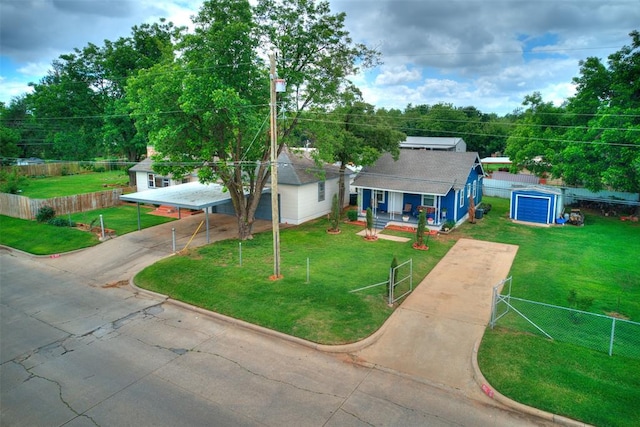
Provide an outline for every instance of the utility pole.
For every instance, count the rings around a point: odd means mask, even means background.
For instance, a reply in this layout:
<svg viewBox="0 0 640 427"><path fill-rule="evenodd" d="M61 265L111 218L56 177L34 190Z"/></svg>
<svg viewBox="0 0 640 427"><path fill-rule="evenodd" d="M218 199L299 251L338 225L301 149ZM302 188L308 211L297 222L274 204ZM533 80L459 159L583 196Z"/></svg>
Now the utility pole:
<svg viewBox="0 0 640 427"><path fill-rule="evenodd" d="M271 177L271 193L272 215L273 247L274 272L271 280L277 280L281 278L280 267L280 247L279 224L278 187L278 165L277 160L278 156L277 131L277 125L276 121L277 117L276 96L276 65L274 52L269 55L270 63L270 137L271 145L270 149Z"/></svg>

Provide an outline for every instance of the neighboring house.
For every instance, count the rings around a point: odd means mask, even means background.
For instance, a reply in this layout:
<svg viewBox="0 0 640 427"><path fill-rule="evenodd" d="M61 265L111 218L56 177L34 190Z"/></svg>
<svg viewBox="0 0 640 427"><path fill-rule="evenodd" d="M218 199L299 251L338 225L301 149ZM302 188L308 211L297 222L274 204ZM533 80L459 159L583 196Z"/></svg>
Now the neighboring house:
<svg viewBox="0 0 640 427"><path fill-rule="evenodd" d="M321 217L331 212L333 196L338 193L339 173L339 167L332 165L327 165L319 168L311 157L308 151L303 150L297 151L285 147L278 158L278 185L280 222L297 225L307 221ZM152 169L152 161L149 157L130 168L130 172L136 173L137 189L137 194L146 190L162 188L184 183L198 181L194 175L183 181L177 181L172 178L155 174ZM345 199L341 205L345 206L348 202L351 170L347 169L345 173ZM231 202L224 204L220 204L215 207L216 212L230 214L234 212ZM263 198L260 203L259 210L270 210L270 200ZM149 201L151 196L144 195L144 200L148 203L154 203ZM192 196L186 193L182 196L186 199ZM181 206L180 202L174 202L174 206ZM199 191L199 187L194 187L194 191ZM158 191L159 196L164 192Z"/></svg>
<svg viewBox="0 0 640 427"><path fill-rule="evenodd" d="M408 136L405 141L400 142L400 148L407 149L413 149L430 150L443 151L466 152L467 148L466 143L462 138L454 137L422 137Z"/></svg>
<svg viewBox="0 0 640 427"><path fill-rule="evenodd" d="M138 192L152 189L166 187L191 182L197 181L197 177L190 176L183 179L177 180L169 176L160 175L154 172L152 168L152 160L150 156L146 158L129 169L130 179L132 185L135 185Z"/></svg>
<svg viewBox="0 0 640 427"><path fill-rule="evenodd" d="M20 166L27 165L44 164L46 162L42 159L34 157L29 157L31 158L21 158L17 159L16 164L16 165Z"/></svg>
<svg viewBox="0 0 640 427"><path fill-rule="evenodd" d="M319 168L306 150L297 150L285 147L278 158L278 192L280 196L280 222L297 225L313 219L321 217L331 212L333 196L338 193L339 183L339 168L333 165L329 165ZM348 168L345 172L345 199L342 203L343 207L348 203L350 175L352 171Z"/></svg>
<svg viewBox="0 0 640 427"><path fill-rule="evenodd" d="M407 220L414 222L419 212L423 210L427 213L428 225L437 225L447 221L459 222L467 216L471 196L476 206L482 202L482 181L484 173L478 154L474 152L460 152L401 149L399 158L396 162L389 153L384 155L373 165L363 168L352 184L358 189L358 207L361 213L368 208L372 209L377 216L386 216L390 221Z"/></svg>

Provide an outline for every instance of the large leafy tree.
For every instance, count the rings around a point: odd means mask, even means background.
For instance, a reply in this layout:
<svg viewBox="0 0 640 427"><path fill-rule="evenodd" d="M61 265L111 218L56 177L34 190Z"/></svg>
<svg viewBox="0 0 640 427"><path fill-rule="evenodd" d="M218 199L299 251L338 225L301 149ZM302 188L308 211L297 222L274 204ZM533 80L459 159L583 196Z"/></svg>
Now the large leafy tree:
<svg viewBox="0 0 640 427"><path fill-rule="evenodd" d="M346 168L349 164L363 166L372 164L385 152L391 153L396 159L399 154L399 143L406 138L405 134L394 129L387 121L384 113L379 114L373 105L364 102L358 97L354 99L351 95L343 104L326 114L317 115L308 122L308 128L313 135L314 147L318 149L318 156L320 160L340 164L340 169L338 194L339 200L343 201L345 197L345 178Z"/></svg>
<svg viewBox="0 0 640 427"><path fill-rule="evenodd" d="M131 161L137 161L146 148L146 136L137 132L124 98L127 79L138 71L149 67L173 53L173 39L182 30L162 21L133 27L131 36L112 42L107 39L102 47L91 43L82 49L76 49L71 53L62 55L53 62L51 71L38 83L32 84L34 92L26 96L25 105L32 119L44 132L44 141L50 148L46 156L66 160L87 160L101 154L125 156Z"/></svg>
<svg viewBox="0 0 640 427"><path fill-rule="evenodd" d="M130 115L131 111L125 97L126 93L125 89L128 78L135 75L138 71L147 69L167 58L172 58L174 53L174 43L181 33L183 29L161 19L159 23L139 25L132 28L131 36L117 39L114 43L106 39L102 54L101 62L107 84L108 98L104 113L103 137L106 154L113 154L126 157L129 162L139 161L142 155L146 153L147 137L143 132L138 132L135 125L135 118Z"/></svg>
<svg viewBox="0 0 640 427"><path fill-rule="evenodd" d="M287 141L301 137L294 132L304 111L311 108L321 108L338 100L349 76L357 71L357 64L366 65L377 56L375 52L352 42L344 28L344 14L331 14L328 3L304 0L279 2L261 0L254 9L247 0L209 0L204 3L194 20L195 32L185 36L179 45L180 53L176 59L139 74L129 85L128 96L139 122L157 151L156 168L159 172L181 175L197 168L201 182L221 180L229 192L238 220L239 238L250 238L260 196L269 178L270 143L265 124L268 114L270 77L263 61L268 50L275 49L278 53L277 68L278 76L287 80L288 92L280 98L280 106L287 110L286 119L281 121L279 152Z"/></svg>
<svg viewBox="0 0 640 427"><path fill-rule="evenodd" d="M183 175L197 169L201 182L211 182L220 179L228 190L238 218L239 237L250 238L255 215L262 189L266 185L269 158L264 136L260 131L260 125L268 115L269 80L264 64L258 59L257 50L258 41L254 29L255 25L249 3L245 0L212 0L204 3L194 20L195 32L184 36L179 44L180 54L175 60L154 67L132 79L129 85L128 96L135 113L139 115L139 126L148 132L150 142L158 153L154 167L158 172Z"/></svg>
<svg viewBox="0 0 640 427"><path fill-rule="evenodd" d="M634 30L630 35L633 43L610 55L606 66L597 58L589 58L581 63L580 76L573 79L577 90L576 94L569 102L567 109L576 125L567 135L567 143L561 154L561 172L568 183L583 185L596 192L604 188L640 193L640 33Z"/></svg>
<svg viewBox="0 0 640 427"><path fill-rule="evenodd" d="M101 135L102 116L105 104L104 83L100 77L100 71L94 67L94 62L99 54L99 47L90 44L82 50L75 49L73 53L62 55L53 62L51 71L40 82L32 85L34 89L32 94L27 95L27 103L33 115L46 131L45 141L51 145L50 157L66 160L85 160L93 157L100 152L97 142L102 140Z"/></svg>
<svg viewBox="0 0 640 427"><path fill-rule="evenodd" d="M526 96L523 102L523 106L527 107L518 120L515 127L508 136L505 154L511 158L513 172L526 169L535 174L541 176L552 172L553 166L557 164L557 154L562 144L560 139L564 133L563 116L564 108L555 106L550 102L544 102L540 93L536 92Z"/></svg>

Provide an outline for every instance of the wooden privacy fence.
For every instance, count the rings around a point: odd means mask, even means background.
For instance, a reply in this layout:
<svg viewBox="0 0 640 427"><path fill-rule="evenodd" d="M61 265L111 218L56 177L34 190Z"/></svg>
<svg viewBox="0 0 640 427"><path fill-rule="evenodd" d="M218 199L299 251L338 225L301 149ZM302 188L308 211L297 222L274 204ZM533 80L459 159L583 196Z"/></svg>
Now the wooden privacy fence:
<svg viewBox="0 0 640 427"><path fill-rule="evenodd" d="M0 214L12 217L24 219L34 219L41 207L48 206L52 207L57 215L87 211L120 205L120 196L122 193L122 189L118 188L112 190L69 196L44 199L33 199L23 196L5 193L0 193Z"/></svg>
<svg viewBox="0 0 640 427"><path fill-rule="evenodd" d="M117 161L107 161L85 162L72 161L68 162L60 162L22 165L2 166L2 170L9 172L17 169L20 175L29 176L61 176L81 173L89 169L102 168L109 171L114 170L128 169L130 166L125 163Z"/></svg>

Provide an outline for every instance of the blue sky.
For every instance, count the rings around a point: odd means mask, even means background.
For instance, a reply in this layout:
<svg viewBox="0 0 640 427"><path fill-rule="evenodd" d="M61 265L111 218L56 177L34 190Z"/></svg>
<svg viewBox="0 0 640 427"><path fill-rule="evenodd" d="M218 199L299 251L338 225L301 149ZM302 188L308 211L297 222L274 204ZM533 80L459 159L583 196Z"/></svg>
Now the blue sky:
<svg viewBox="0 0 640 427"><path fill-rule="evenodd" d="M640 10L637 0L528 0L330 0L333 12L346 12L346 24L354 40L376 48L382 52L384 65L353 77L367 101L379 107L404 109L407 105L447 103L462 107L472 105L487 113L507 114L520 106L525 95L538 91L544 99L558 104L573 94L572 78L579 74L579 61L591 56L603 59L630 42L629 32L640 27ZM27 83L39 81L46 73L55 57L91 43L101 45L105 39L112 40L128 36L133 25L155 22L163 16L179 25L189 25L191 16L197 13L203 0L1 0L0 5L0 101L5 102L28 91Z"/></svg>

